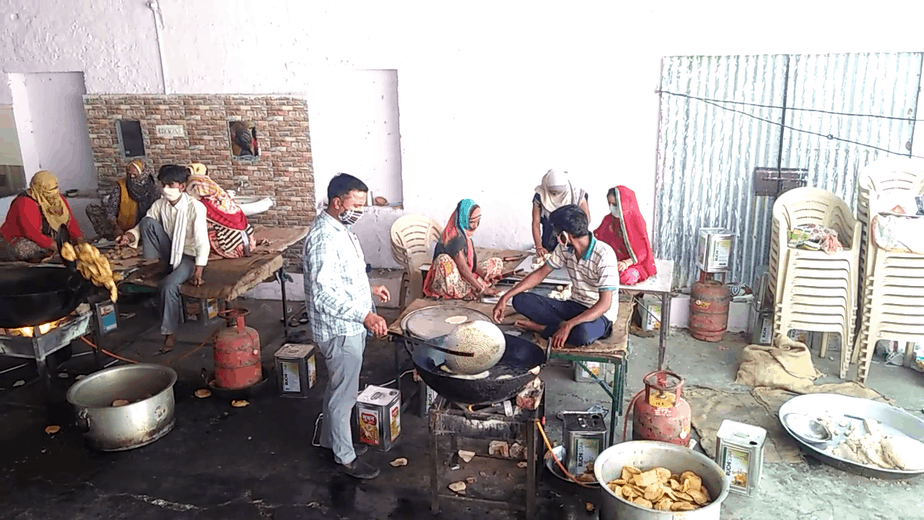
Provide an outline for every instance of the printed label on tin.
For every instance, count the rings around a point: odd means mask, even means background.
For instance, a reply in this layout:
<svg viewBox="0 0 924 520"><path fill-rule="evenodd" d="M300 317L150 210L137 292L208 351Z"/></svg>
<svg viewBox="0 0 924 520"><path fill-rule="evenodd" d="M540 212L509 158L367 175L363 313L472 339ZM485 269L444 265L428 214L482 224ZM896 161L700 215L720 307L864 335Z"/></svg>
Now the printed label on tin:
<svg viewBox="0 0 924 520"><path fill-rule="evenodd" d="M747 451L731 448L726 446L724 449L723 471L730 479L731 486L746 490L748 482L749 461L750 455Z"/></svg>
<svg viewBox="0 0 924 520"><path fill-rule="evenodd" d="M390 414L390 425L391 441L393 441L399 436L401 431L400 412L400 403L396 403L396 404L392 406L389 412Z"/></svg>
<svg viewBox="0 0 924 520"><path fill-rule="evenodd" d="M307 359L306 366L307 364L308 376L309 388L313 387L316 384L317 380L316 359L314 355L312 355Z"/></svg>
<svg viewBox="0 0 924 520"><path fill-rule="evenodd" d="M731 239L726 239L724 240L718 240L714 242L713 255L713 265L716 267L728 267L729 263L731 244Z"/></svg>
<svg viewBox="0 0 924 520"><path fill-rule="evenodd" d="M588 465L594 462L597 456L600 454L602 442L600 438L582 437L578 437L573 440L575 450L572 467L574 472L580 473L584 472L588 469Z"/></svg>
<svg viewBox="0 0 924 520"><path fill-rule="evenodd" d="M360 425L360 442L373 445L380 445L380 439L378 415L375 409L368 409L360 408L358 416Z"/></svg>
<svg viewBox="0 0 924 520"><path fill-rule="evenodd" d="M282 390L285 392L293 392L297 393L301 391L298 369L298 365L296 362L280 361L282 384Z"/></svg>

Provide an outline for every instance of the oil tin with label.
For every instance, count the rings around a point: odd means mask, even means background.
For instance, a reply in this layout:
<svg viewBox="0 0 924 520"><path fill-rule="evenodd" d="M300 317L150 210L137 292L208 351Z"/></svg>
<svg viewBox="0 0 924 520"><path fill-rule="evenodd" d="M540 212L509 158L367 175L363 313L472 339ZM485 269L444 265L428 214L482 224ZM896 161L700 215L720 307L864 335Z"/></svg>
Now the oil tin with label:
<svg viewBox="0 0 924 520"><path fill-rule="evenodd" d="M303 398L308 396L308 392L317 382L315 346L311 344L285 344L274 354L277 378L280 395L284 397L296 397Z"/></svg>
<svg viewBox="0 0 924 520"><path fill-rule="evenodd" d="M355 407L358 426L357 430L360 442L380 451L389 451L395 444L401 432L401 422L400 413L401 405L399 392L394 389L369 385L357 398L357 402Z"/></svg>
<svg viewBox="0 0 924 520"><path fill-rule="evenodd" d="M746 424L724 419L717 434L716 460L729 480L731 491L750 496L755 492L760 483L764 454L764 447L767 435L766 429Z"/></svg>
<svg viewBox="0 0 924 520"><path fill-rule="evenodd" d="M614 370L614 365L607 363L586 361L584 364L588 370L585 370L579 363L575 362L573 366L574 370L573 378L575 382L587 383L591 383L595 382L594 377L608 381L612 381Z"/></svg>
<svg viewBox="0 0 924 520"><path fill-rule="evenodd" d="M700 228L698 235L697 267L704 272L711 273L727 272L730 266L731 252L735 235L722 228Z"/></svg>
<svg viewBox="0 0 924 520"><path fill-rule="evenodd" d="M658 297L647 295L640 300L639 312L641 317L642 327L645 331L659 331L661 325L660 321L661 317L661 299Z"/></svg>
<svg viewBox="0 0 924 520"><path fill-rule="evenodd" d="M606 447L606 424L601 414L581 412L563 412L563 437L566 450L565 457L565 465L569 472L575 475L583 474Z"/></svg>

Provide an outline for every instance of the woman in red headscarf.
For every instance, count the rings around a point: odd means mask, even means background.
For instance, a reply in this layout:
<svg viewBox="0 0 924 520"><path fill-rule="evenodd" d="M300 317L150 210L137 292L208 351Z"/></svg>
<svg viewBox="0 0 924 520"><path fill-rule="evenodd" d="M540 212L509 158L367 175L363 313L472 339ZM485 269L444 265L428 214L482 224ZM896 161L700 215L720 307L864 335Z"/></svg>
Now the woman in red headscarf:
<svg viewBox="0 0 924 520"><path fill-rule="evenodd" d="M615 252L619 261L620 281L621 285L635 285L656 274L655 260L648 236L646 223L640 211L635 193L624 185L609 189L607 196L610 211L593 234L596 238L610 245Z"/></svg>

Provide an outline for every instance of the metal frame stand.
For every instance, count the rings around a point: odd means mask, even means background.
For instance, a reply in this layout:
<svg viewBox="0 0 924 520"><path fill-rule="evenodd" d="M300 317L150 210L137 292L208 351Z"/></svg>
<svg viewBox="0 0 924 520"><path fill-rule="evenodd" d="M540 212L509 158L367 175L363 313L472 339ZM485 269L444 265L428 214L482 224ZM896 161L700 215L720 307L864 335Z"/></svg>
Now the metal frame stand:
<svg viewBox="0 0 924 520"><path fill-rule="evenodd" d="M432 460L430 475L431 499L431 512L435 514L440 511L440 499L450 499L471 504L482 505L509 510L525 510L526 518L535 518L537 510L536 500L540 465L538 459L538 439L535 422L544 418L545 402L544 397L538 409L534 411L524 410L517 408L513 418L501 413L472 412L457 408L440 396L429 413L430 449ZM475 498L442 492L444 486L440 486L440 467L443 461L439 455L439 440L444 434L449 436L450 451L449 464L452 465L458 450L458 438L526 442L527 458L527 475L525 504L517 504L509 500L495 500Z"/></svg>
<svg viewBox="0 0 924 520"><path fill-rule="evenodd" d="M561 359L576 362L607 394L611 399L609 415L609 440L608 445L613 445L615 441L616 426L623 411L623 402L625 395L626 378L628 366L628 351L619 351L613 354L578 354L558 352L550 350L549 359ZM608 384L605 379L607 370L605 366L601 372L602 378L596 375L587 367L586 362L596 362L614 366L612 385Z"/></svg>

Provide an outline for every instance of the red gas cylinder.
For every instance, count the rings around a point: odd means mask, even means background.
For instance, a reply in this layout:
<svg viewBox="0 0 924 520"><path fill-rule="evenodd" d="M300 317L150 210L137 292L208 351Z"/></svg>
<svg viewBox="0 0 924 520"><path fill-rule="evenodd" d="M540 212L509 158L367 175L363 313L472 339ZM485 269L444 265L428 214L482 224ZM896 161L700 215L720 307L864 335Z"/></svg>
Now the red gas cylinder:
<svg viewBox="0 0 924 520"><path fill-rule="evenodd" d="M721 341L727 328L729 308L731 297L730 291L724 283L709 279L702 279L692 286L690 297L690 312L689 331L694 338L704 341L714 342Z"/></svg>
<svg viewBox="0 0 924 520"><path fill-rule="evenodd" d="M665 371L657 371L646 375L644 379L645 389L637 393L626 412L633 410L633 440L653 440L688 446L691 427L691 406L681 396L681 390L684 380L676 373Z"/></svg>
<svg viewBox="0 0 924 520"><path fill-rule="evenodd" d="M256 330L245 325L244 317L249 314L249 310L236 308L223 311L218 314L228 321L228 328L222 329L216 336L214 343L214 376L216 387L227 389L242 389L257 383L262 380L262 370L259 334Z"/></svg>

